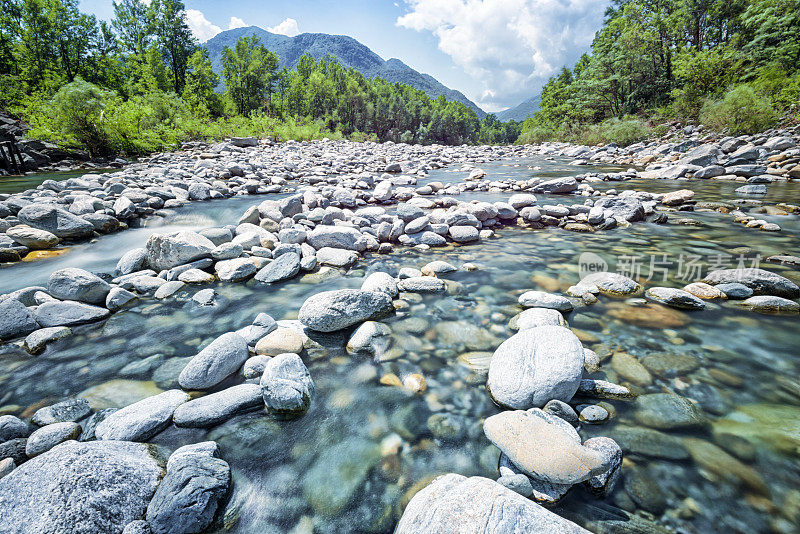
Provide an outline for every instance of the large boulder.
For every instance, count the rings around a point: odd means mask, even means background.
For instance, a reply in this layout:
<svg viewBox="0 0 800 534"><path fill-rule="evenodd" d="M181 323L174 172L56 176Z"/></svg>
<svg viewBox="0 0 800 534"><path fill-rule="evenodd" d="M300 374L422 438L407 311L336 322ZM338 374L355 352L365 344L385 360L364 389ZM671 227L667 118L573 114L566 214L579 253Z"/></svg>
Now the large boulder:
<svg viewBox="0 0 800 534"><path fill-rule="evenodd" d="M228 376L236 372L248 358L248 344L240 335L233 332L229 332L218 337L193 357L179 375L178 382L185 389L208 389L220 383Z"/></svg>
<svg viewBox="0 0 800 534"><path fill-rule="evenodd" d="M12 339L21 336L29 334L38 328L37 322L33 315L24 304L13 298L9 298L4 301L0 302L0 340Z"/></svg>
<svg viewBox="0 0 800 534"><path fill-rule="evenodd" d="M539 193L562 194L572 193L578 189L578 183L574 177L563 177L561 178L557 178L543 182L534 187L534 192Z"/></svg>
<svg viewBox="0 0 800 534"><path fill-rule="evenodd" d="M195 232L189 231L182 231L177 233L151 235L146 244L149 266L156 271L168 269L204 258L211 257L211 253L215 246L211 240Z"/></svg>
<svg viewBox="0 0 800 534"><path fill-rule="evenodd" d="M602 209L612 211L615 218L621 219L629 222L642 221L645 217L645 213L643 205L641 201L635 198L629 197L605 197L595 202L594 206L604 208Z"/></svg>
<svg viewBox="0 0 800 534"><path fill-rule="evenodd" d="M59 299L78 301L93 304L103 304L111 289L110 285L102 279L86 270L78 268L66 268L55 271L51 274L48 281L48 290L51 295Z"/></svg>
<svg viewBox="0 0 800 534"><path fill-rule="evenodd" d="M225 461L216 457L217 446L213 441L180 447L171 455L167 465L166 475L157 489L153 498L147 507L146 518L154 534L179 534L204 531L212 522L220 503L227 495L231 480L230 467Z"/></svg>
<svg viewBox="0 0 800 534"><path fill-rule="evenodd" d="M35 203L23 207L18 214L19 221L29 226L49 232L60 238L81 238L91 236L94 231L94 225L80 217L51 204Z"/></svg>
<svg viewBox="0 0 800 534"><path fill-rule="evenodd" d="M364 321L381 319L393 312L392 299L388 294L381 291L365 291L353 289L343 289L318 293L308 298L301 307L298 318L302 324L313 330L323 332L331 332L344 329Z"/></svg>
<svg viewBox="0 0 800 534"><path fill-rule="evenodd" d="M75 534L118 533L130 522L143 517L148 504L155 492L163 473L160 463L153 455L153 449L148 445L118 441L106 442L100 441L84 442L68 441L25 463L0 480L0 530L10 533L58 534L68 532Z"/></svg>
<svg viewBox="0 0 800 534"><path fill-rule="evenodd" d="M262 268L255 276L255 280L264 283L273 283L285 280L294 277L299 273L301 266L301 256L294 252L288 252L283 254Z"/></svg>
<svg viewBox="0 0 800 534"><path fill-rule="evenodd" d="M747 268L743 269L722 269L711 272L701 281L713 285L732 283L740 283L750 288L758 295L772 295L792 299L800 297L800 287L789 279L772 272L756 268Z"/></svg>
<svg viewBox="0 0 800 534"><path fill-rule="evenodd" d="M20 225L9 228L5 234L17 243L32 250L40 250L49 249L57 245L60 240L57 236L45 230L38 229L23 225Z"/></svg>
<svg viewBox="0 0 800 534"><path fill-rule="evenodd" d="M518 533L537 534L588 534L587 530L549 511L543 507L492 480L481 477L468 477L450 473L437 478L413 497L406 508L395 530L395 534L449 534L456 531L460 534L514 534Z"/></svg>
<svg viewBox="0 0 800 534"><path fill-rule="evenodd" d="M492 399L502 406L515 409L525 409L542 406L550 400L555 399L566 402L570 401L580 385L584 362L584 351L580 341L570 330L561 326L547 325L521 331L502 343L495 352L490 363L487 386Z"/></svg>

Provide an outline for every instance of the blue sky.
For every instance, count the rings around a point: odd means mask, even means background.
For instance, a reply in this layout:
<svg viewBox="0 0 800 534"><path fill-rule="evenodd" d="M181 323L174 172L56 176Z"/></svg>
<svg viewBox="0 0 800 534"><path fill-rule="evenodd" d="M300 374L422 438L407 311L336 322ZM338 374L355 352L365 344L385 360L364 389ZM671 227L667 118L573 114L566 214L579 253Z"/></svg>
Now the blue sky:
<svg viewBox="0 0 800 534"><path fill-rule="evenodd" d="M297 0L239 0L233 1L185 0L189 24L199 39L204 40L231 27L252 25L287 35L310 32L349 35L366 45L385 59L398 58L418 71L430 74L449 87L459 90L487 111L496 111L513 106L538 93L543 83L564 65L570 65L588 49L595 31L599 29L607 0L351 0L325 1ZM81 0L81 9L109 20L113 16L112 0Z"/></svg>

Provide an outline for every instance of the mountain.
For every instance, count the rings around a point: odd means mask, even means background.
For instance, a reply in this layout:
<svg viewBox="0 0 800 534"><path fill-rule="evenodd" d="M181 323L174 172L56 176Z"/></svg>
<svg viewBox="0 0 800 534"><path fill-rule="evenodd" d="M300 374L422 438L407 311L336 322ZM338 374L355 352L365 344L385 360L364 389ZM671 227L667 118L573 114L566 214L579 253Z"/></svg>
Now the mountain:
<svg viewBox="0 0 800 534"><path fill-rule="evenodd" d="M240 38L255 35L267 49L277 54L280 68L294 69L302 56L308 54L316 58L329 54L336 57L343 66L353 68L369 78L378 76L392 83L398 82L412 86L423 91L432 99L442 95L448 100L461 102L475 111L479 118L483 118L486 113L459 91L448 88L429 75L418 72L397 59L384 60L365 45L348 36L313 33L306 33L291 37L271 33L258 27L252 26L222 32L205 43L215 72L222 73L222 55L225 47L233 48Z"/></svg>
<svg viewBox="0 0 800 534"><path fill-rule="evenodd" d="M540 100L540 96L535 96L514 107L495 114L500 121L505 122L512 120L519 121L523 121L539 110Z"/></svg>

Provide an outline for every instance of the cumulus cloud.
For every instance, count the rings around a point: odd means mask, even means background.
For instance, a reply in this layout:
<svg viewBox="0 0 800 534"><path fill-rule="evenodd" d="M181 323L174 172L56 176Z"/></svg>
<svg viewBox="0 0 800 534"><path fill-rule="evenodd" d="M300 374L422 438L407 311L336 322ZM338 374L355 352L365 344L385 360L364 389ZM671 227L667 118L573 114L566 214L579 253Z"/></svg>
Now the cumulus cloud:
<svg viewBox="0 0 800 534"><path fill-rule="evenodd" d="M273 27L268 27L267 30L272 33L293 37L300 34L299 26L296 20L292 18L287 18L279 24Z"/></svg>
<svg viewBox="0 0 800 534"><path fill-rule="evenodd" d="M191 31L200 42L204 42L210 39L222 31L220 27L213 24L207 20L205 16L201 11L194 9L187 9L185 13L185 20Z"/></svg>
<svg viewBox="0 0 800 534"><path fill-rule="evenodd" d="M544 82L566 65L570 66L587 50L597 30L601 27L605 8L608 2L604 0L405 0L410 11L396 20L398 26L418 31L429 31L437 38L439 49L453 58L454 62L483 84L483 92L476 98L481 106L496 110L515 105L539 92Z"/></svg>
<svg viewBox="0 0 800 534"><path fill-rule="evenodd" d="M243 28L249 26L242 19L234 16L233 15L230 19L228 27L229 30L240 28Z"/></svg>

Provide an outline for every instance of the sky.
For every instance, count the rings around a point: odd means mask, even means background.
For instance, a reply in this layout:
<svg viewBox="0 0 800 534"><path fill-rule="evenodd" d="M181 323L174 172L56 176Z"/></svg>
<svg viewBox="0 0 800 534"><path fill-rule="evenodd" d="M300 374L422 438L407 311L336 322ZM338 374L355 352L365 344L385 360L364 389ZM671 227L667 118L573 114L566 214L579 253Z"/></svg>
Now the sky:
<svg viewBox="0 0 800 534"><path fill-rule="evenodd" d="M323 1L299 0L185 0L188 24L201 42L222 31L243 26L258 26L272 32L292 36L302 33L322 33L347 35L365 44L384 59L397 58L418 71L431 75L448 87L459 90L486 111L495 112L514 106L538 93L544 83L564 66L570 66L589 48L595 32L600 29L608 0L347 0ZM81 0L81 9L108 21L113 15L112 0Z"/></svg>

